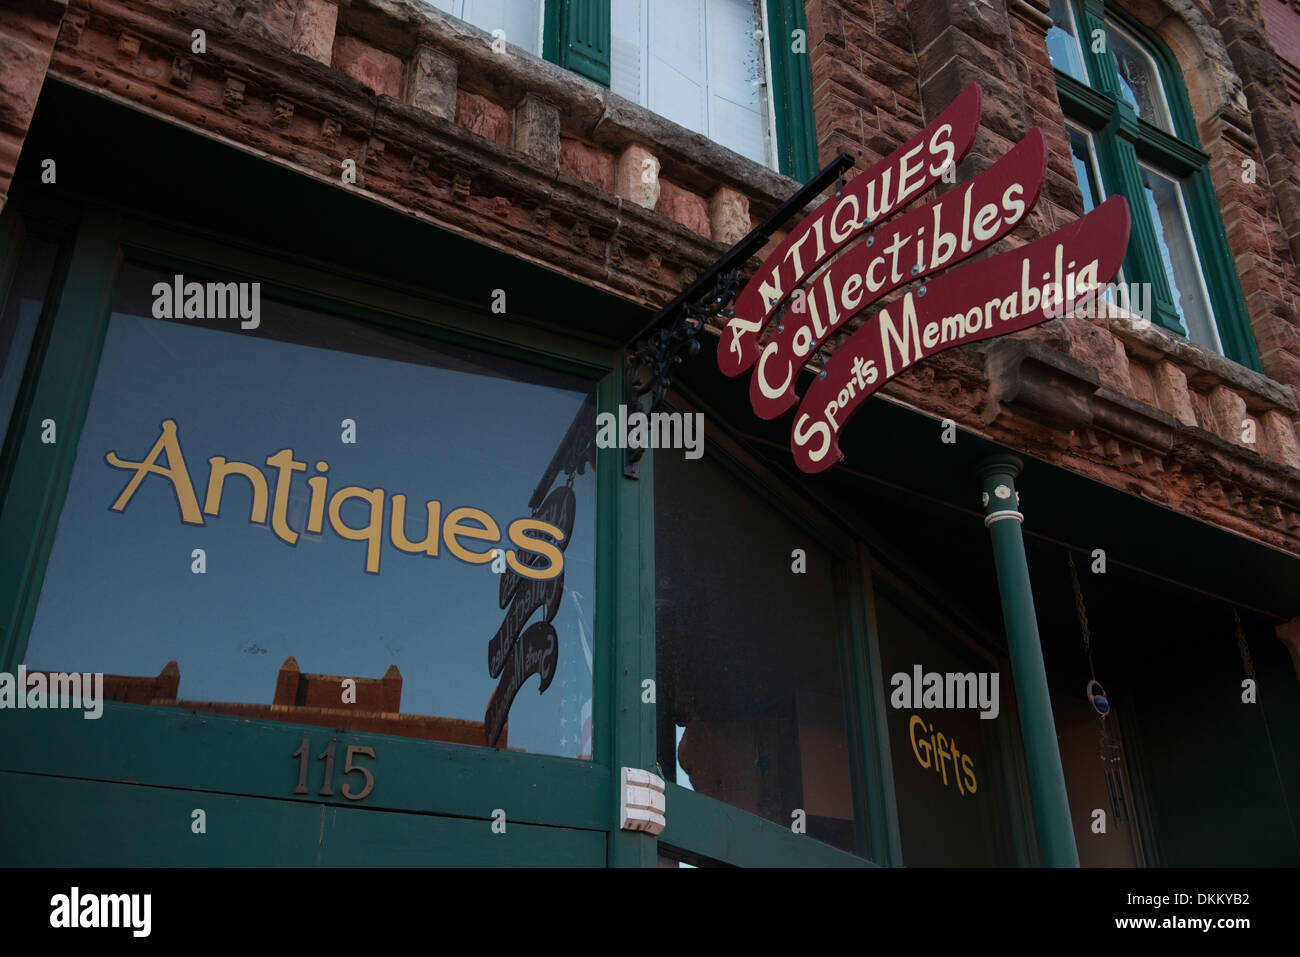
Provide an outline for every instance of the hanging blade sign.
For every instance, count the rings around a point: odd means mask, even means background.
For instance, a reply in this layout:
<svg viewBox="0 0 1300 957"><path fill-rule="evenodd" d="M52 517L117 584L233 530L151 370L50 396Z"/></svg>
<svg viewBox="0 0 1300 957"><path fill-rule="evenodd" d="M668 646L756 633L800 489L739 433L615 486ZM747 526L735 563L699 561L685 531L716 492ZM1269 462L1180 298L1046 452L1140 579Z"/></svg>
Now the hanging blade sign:
<svg viewBox="0 0 1300 957"><path fill-rule="evenodd" d="M837 251L869 226L875 226L928 190L969 151L977 132L981 108L981 88L973 82L930 124L888 156L850 181L838 196L827 200L789 232L737 297L732 318L725 329L718 352L719 368L727 376L737 376L750 368L759 357L758 339L773 313L805 279Z"/></svg>
<svg viewBox="0 0 1300 957"><path fill-rule="evenodd" d="M954 269L883 309L839 346L803 397L792 430L791 446L797 466L809 474L823 471L839 461L838 432L863 401L899 374L921 360L949 348L1018 331L1067 313L1117 275L1126 249L1130 224L1125 198L1115 195L1078 221L1017 249Z"/></svg>
<svg viewBox="0 0 1300 957"><path fill-rule="evenodd" d="M871 232L866 239L844 253L809 284L799 309L786 310L776 333L763 348L750 383L750 401L757 416L773 420L798 403L794 387L798 371L809 361L815 349L843 324L898 287L973 256L1004 236L1022 221L1037 201L1046 170L1046 140L1040 128L1036 128L995 164L960 188Z"/></svg>

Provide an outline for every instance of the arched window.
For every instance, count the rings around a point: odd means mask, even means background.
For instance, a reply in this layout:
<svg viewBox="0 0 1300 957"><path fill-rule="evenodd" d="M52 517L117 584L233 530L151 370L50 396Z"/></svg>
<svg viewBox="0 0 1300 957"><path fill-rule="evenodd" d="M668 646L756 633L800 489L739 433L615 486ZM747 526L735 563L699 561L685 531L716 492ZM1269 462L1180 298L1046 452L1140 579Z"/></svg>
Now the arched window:
<svg viewBox="0 0 1300 957"><path fill-rule="evenodd" d="M1256 371L1261 367L1209 173L1209 156L1201 149L1179 66L1160 39L1115 6L1098 0L1051 0L1052 27L1047 39L1085 208L1114 193L1126 196L1132 215L1132 232L1124 266L1125 280L1150 290L1143 307L1151 321Z"/></svg>

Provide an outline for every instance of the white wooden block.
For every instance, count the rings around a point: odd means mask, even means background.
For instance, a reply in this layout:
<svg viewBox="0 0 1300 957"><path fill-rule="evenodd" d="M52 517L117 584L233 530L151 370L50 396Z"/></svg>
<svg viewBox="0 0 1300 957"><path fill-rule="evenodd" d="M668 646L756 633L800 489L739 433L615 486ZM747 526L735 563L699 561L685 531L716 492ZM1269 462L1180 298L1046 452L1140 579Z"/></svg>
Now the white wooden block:
<svg viewBox="0 0 1300 957"><path fill-rule="evenodd" d="M665 784L661 778L643 770L625 767L621 769L620 829L640 831L654 835L661 833L666 825L666 805Z"/></svg>

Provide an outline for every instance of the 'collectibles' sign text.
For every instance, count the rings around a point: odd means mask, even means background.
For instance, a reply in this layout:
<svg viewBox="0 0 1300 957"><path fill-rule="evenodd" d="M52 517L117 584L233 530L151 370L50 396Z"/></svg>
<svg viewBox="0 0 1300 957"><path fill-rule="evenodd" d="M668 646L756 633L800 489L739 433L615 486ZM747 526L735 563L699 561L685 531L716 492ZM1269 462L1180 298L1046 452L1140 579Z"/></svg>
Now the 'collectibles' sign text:
<svg viewBox="0 0 1300 957"><path fill-rule="evenodd" d="M857 177L792 230L741 292L717 350L720 370L733 377L753 367L749 393L756 415L771 420L797 406L790 447L801 471L822 472L840 460L838 433L866 398L922 359L956 346L1025 329L1089 303L1117 275L1127 246L1130 220L1125 199L1114 196L1083 218L1035 242L930 279L933 274L982 252L1023 222L1038 199L1046 169L1046 141L1037 127L993 166L933 202L886 225L882 222L936 183L969 149L978 125L981 91L973 83L930 125L888 157ZM920 283L871 317L837 347L801 400L794 390L798 375L830 337L846 330L850 320L893 291L916 280ZM786 301L773 334L760 347L760 338L774 314ZM853 249L847 246L867 228L871 229ZM816 277L812 273L839 253ZM812 276L806 289L795 288Z"/></svg>
<svg viewBox="0 0 1300 957"><path fill-rule="evenodd" d="M849 182L837 199L828 200L791 230L738 296L717 357L723 373L735 377L751 367L759 357L758 338L772 314L806 278L840 248L929 189L952 167L964 157L974 141L980 114L981 92L977 84L970 84L938 118L892 154Z"/></svg>
<svg viewBox="0 0 1300 957"><path fill-rule="evenodd" d="M978 288L971 288L976 280L964 270L953 271L929 283L924 296L917 290L907 292L900 302L879 312L875 322L865 324L839 347L801 401L792 433L792 447L797 465L805 472L821 472L839 460L837 433L860 404L891 379L923 358L959 345L1028 328L1067 311L1070 304L1103 286L1118 272L1124 254L1129 224L1127 206L1122 197L1113 197L1085 217L1022 248L979 263Z"/></svg>

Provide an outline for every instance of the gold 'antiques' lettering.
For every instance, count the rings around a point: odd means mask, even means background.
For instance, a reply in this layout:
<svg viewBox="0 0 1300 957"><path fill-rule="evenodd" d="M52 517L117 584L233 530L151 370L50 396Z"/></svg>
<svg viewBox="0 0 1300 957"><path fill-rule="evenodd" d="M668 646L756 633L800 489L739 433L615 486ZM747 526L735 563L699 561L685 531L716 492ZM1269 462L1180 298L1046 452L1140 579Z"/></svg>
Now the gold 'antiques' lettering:
<svg viewBox="0 0 1300 957"><path fill-rule="evenodd" d="M423 542L411 542L406 535L406 495L388 493L384 488L343 487L328 496L328 462L318 461L314 467L317 474L307 480L312 493L305 531L320 533L326 514L333 531L343 539L366 543L365 571L377 575L385 529L385 499L391 498L389 541L399 551L437 558L442 543L454 558L472 565L492 562L494 549L486 543L501 544L501 527L484 509L466 506L449 509L440 527L441 503L435 499L426 502L426 536ZM233 477L249 484L252 494L249 522L265 526L269 516L271 533L292 546L300 533L289 526L287 518L290 485L294 473L308 470L291 449L280 449L266 458L265 463L276 470L273 490L261 466L211 456L205 498L202 510L182 450L176 421L167 418L150 452L140 461L124 460L113 450L104 455L108 465L134 473L110 508L123 513L147 475L159 475L171 483L183 524L204 526L204 515L219 517L226 480ZM545 581L562 574L564 530L535 518L519 518L508 525L505 536L516 548L503 551L509 568L526 579ZM367 505L365 523L353 527L343 521L342 507L353 499Z"/></svg>
<svg viewBox="0 0 1300 957"><path fill-rule="evenodd" d="M955 739L949 739L941 732L936 732L933 725L928 725L920 715L913 714L909 721L909 736L913 752L921 768L932 769L941 776L945 786L949 785L949 773L948 762L951 762L951 778L961 796L977 792L977 782L971 755L959 752ZM962 774L958 775L959 761Z"/></svg>

